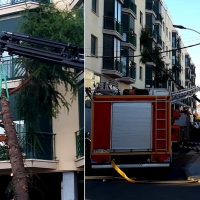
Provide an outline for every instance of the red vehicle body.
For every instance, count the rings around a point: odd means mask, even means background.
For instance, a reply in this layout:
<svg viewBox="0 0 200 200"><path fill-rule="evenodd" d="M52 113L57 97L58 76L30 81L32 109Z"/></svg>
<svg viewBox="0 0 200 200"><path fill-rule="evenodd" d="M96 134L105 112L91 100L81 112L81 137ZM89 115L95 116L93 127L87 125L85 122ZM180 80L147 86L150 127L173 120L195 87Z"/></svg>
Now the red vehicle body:
<svg viewBox="0 0 200 200"><path fill-rule="evenodd" d="M111 167L110 163L113 158L118 166L123 168L146 167L168 167L170 164L172 152L171 151L171 102L169 93L165 92L161 94L151 95L121 95L117 96L101 95L94 95L92 101L92 123L91 146L91 152L92 168L109 168Z"/></svg>

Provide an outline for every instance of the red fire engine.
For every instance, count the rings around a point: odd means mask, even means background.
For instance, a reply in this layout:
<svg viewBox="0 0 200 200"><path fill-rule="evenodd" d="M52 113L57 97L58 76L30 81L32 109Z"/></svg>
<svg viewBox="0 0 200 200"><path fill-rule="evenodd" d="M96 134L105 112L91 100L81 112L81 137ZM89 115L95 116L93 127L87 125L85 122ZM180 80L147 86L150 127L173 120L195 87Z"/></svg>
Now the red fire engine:
<svg viewBox="0 0 200 200"><path fill-rule="evenodd" d="M180 141L182 137L180 129L180 126L175 123L182 115L177 111L171 110L171 105L199 91L199 88L195 87L190 89L192 92L188 93L188 90L183 90L171 93L167 89L135 90L124 90L123 95L120 95L119 90L116 95L106 93L104 89L97 89L94 93L92 97L91 148L91 158L92 168L111 168L111 162L114 158L116 164L121 168L150 167L169 167L171 162L172 152L171 145L173 140L176 141ZM175 137L173 134L174 131Z"/></svg>

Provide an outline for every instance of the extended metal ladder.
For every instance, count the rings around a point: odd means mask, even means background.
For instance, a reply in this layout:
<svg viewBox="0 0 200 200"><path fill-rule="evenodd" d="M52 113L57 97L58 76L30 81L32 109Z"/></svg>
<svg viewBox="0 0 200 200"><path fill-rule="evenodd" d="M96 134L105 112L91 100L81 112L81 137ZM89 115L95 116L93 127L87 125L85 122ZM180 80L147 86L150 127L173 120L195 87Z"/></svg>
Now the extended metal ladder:
<svg viewBox="0 0 200 200"><path fill-rule="evenodd" d="M171 104L173 104L179 102L184 99L189 98L187 97L191 97L196 93L200 91L200 87L199 86L195 86L193 87L188 89L184 89L173 92L171 92Z"/></svg>
<svg viewBox="0 0 200 200"><path fill-rule="evenodd" d="M168 100L167 101L167 96L161 99L158 99L158 96L156 96L155 107L155 116L156 120L155 125L155 152L163 151L167 152L167 118L167 112L168 112L167 108L167 104ZM160 114L158 116L158 112L164 113L164 116L161 115L163 114ZM164 104L164 108L160 105ZM162 124L162 125L160 128L159 126ZM158 144L160 141L160 145L158 145ZM158 147L158 146L162 146L163 147ZM162 144L161 142L162 140L163 142ZM160 115L162 116L159 116Z"/></svg>

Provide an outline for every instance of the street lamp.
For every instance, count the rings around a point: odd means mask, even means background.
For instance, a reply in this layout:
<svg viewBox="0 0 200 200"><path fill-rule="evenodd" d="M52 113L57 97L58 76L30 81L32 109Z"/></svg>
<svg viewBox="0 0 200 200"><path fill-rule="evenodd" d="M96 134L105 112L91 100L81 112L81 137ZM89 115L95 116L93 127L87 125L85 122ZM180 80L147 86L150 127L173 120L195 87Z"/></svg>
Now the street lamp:
<svg viewBox="0 0 200 200"><path fill-rule="evenodd" d="M193 29L184 27L185 26L179 25L173 25L174 28L185 29L187 29L195 32L199 34L200 34L200 32L197 31Z"/></svg>

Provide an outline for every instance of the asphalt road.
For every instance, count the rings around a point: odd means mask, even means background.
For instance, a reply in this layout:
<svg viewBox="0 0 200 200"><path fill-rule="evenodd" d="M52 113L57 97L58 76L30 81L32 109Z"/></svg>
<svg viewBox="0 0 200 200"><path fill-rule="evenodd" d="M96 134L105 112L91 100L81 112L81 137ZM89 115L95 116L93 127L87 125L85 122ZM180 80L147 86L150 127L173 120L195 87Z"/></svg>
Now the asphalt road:
<svg viewBox="0 0 200 200"><path fill-rule="evenodd" d="M109 180L104 182L101 180L92 180L86 181L85 192L85 200L192 200L199 199L200 195L200 183L189 183L185 184L181 182L176 184L169 183L163 184L139 184L131 183L123 181L117 181Z"/></svg>
<svg viewBox="0 0 200 200"><path fill-rule="evenodd" d="M120 177L114 169L104 170L94 170L86 173L85 190L85 200L103 200L110 199L119 200L123 199L128 200L145 200L143 199L152 200L184 200L199 199L200 193L200 183L195 182L191 183L187 183L184 168L187 164L193 157L196 153L192 151L184 149L173 149L173 161L170 168L166 169L161 168L147 169L131 169L124 170L127 176L139 182L140 183L130 183ZM92 179L88 180L89 176Z"/></svg>

